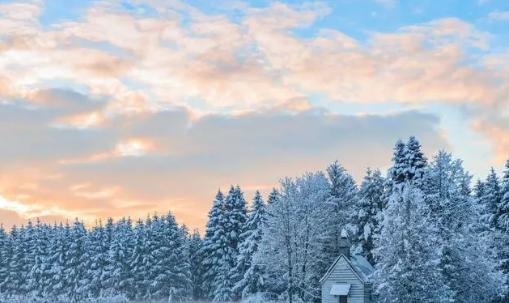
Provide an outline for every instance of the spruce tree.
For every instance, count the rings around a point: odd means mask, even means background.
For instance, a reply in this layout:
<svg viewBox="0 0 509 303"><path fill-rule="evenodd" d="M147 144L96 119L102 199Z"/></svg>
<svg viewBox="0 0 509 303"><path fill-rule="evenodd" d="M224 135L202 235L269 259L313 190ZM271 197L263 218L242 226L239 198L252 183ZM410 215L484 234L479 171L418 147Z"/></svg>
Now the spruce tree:
<svg viewBox="0 0 509 303"><path fill-rule="evenodd" d="M430 209L421 190L425 173L426 162L417 140L413 136L406 146L399 140L394 148L393 166L389 171L390 184L389 193L389 199L383 213L380 235L375 242L374 256L377 262L376 281L376 291L379 296L379 302L384 303L430 302L429 303L451 302L454 295L445 281L442 273L436 266L440 261L440 244L439 231L433 220Z"/></svg>
<svg viewBox="0 0 509 303"><path fill-rule="evenodd" d="M506 279L506 286L509 290L509 159L506 164L500 190L500 200L496 208L496 213L494 214L495 226L498 236L496 245L498 253L499 267ZM509 294L507 294L507 298L509 299Z"/></svg>
<svg viewBox="0 0 509 303"><path fill-rule="evenodd" d="M275 188L273 188L273 189L270 193L267 199L267 204L270 205L276 203L279 199L280 195L279 191Z"/></svg>
<svg viewBox="0 0 509 303"><path fill-rule="evenodd" d="M380 237L376 241L377 248L374 253L377 260L376 283L376 291L379 297L378 301L382 303L399 303L418 302L429 303L452 302L452 294L446 283L442 274L436 267L439 261L439 256L435 250L439 243L437 238L438 232L434 227L429 215L430 211L425 203L423 193L408 181L402 186L398 186L394 189L384 213Z"/></svg>
<svg viewBox="0 0 509 303"><path fill-rule="evenodd" d="M12 257L12 244L8 234L6 232L3 225L0 225L0 295L6 293L7 289L6 284L8 280L7 279L9 275L9 263Z"/></svg>
<svg viewBox="0 0 509 303"><path fill-rule="evenodd" d="M203 262L204 275L203 288L208 300L212 300L214 298L215 284L219 282L217 278L219 274L219 267L226 249L226 241L224 221L225 203L223 193L219 190L213 203L213 205L209 213L209 219L206 226L206 231L202 248L202 253L204 257Z"/></svg>
<svg viewBox="0 0 509 303"><path fill-rule="evenodd" d="M384 202L384 185L385 181L379 170L374 170L368 169L358 193L359 197L359 210L356 215L355 221L357 225L357 232L354 237L353 242L356 247L355 252L364 256L373 265L375 261L372 252L374 248L374 238L379 232L380 224Z"/></svg>
<svg viewBox="0 0 509 303"><path fill-rule="evenodd" d="M133 251L129 258L129 266L131 269L131 275L133 276L132 287L127 294L128 298L135 300L144 300L148 290L148 281L146 280L147 272L146 274L145 261L146 257L149 253L146 247L146 236L145 225L143 220L139 219L136 223L133 233L133 238L134 244Z"/></svg>
<svg viewBox="0 0 509 303"><path fill-rule="evenodd" d="M232 277L236 283L234 286L234 291L237 297L245 298L250 295L263 291L263 280L260 266L252 261L253 255L257 252L259 244L263 236L262 229L266 222L265 205L259 191L256 191L250 211L248 220L245 229L244 234L241 236L243 240L239 246L239 253L237 259L237 265L233 270Z"/></svg>
<svg viewBox="0 0 509 303"><path fill-rule="evenodd" d="M224 202L224 214L222 224L224 227L224 239L219 239L219 250L220 254L217 266L217 275L214 290L214 301L229 301L237 299L233 290L234 284L236 282L232 276L232 270L237 266L237 258L239 251L239 245L243 240L243 236L244 227L247 221L247 206L242 192L239 186L231 186L230 190Z"/></svg>
<svg viewBox="0 0 509 303"><path fill-rule="evenodd" d="M192 289L192 299L196 302L205 299L205 294L203 290L203 279L204 271L203 262L204 256L202 251L203 241L200 236L198 230L194 230L192 234L187 240L187 253L189 257L190 263L190 269Z"/></svg>
<svg viewBox="0 0 509 303"><path fill-rule="evenodd" d="M354 180L340 164L337 161L327 167L329 183L329 189L327 203L331 208L329 232L324 249L325 261L323 265L323 272L327 267L339 255L339 240L341 235L341 231L345 229L354 233L357 232L358 228L355 219L359 211L359 207L358 190Z"/></svg>
<svg viewBox="0 0 509 303"><path fill-rule="evenodd" d="M87 248L88 246L88 241L87 232L83 223L76 219L65 240L68 244L68 249L66 252L66 262L64 271L65 293L68 299L72 302L78 301L86 298L89 292L90 281L90 277L88 269L90 268L90 259Z"/></svg>

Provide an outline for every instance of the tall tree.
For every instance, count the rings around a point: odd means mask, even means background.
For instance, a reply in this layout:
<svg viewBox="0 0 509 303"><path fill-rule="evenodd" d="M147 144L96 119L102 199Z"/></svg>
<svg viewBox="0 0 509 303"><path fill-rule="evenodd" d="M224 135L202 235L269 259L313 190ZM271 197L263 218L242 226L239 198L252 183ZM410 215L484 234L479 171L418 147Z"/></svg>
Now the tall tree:
<svg viewBox="0 0 509 303"><path fill-rule="evenodd" d="M198 230L194 230L194 231L188 239L187 242L187 249L189 257L190 263L190 268L192 288L192 297L193 301L200 301L205 299L205 294L203 290L203 277L204 273L203 260L204 256L202 251L203 241L200 236Z"/></svg>
<svg viewBox="0 0 509 303"><path fill-rule="evenodd" d="M383 217L381 233L376 242L377 248L374 252L377 261L376 284L376 291L379 296L378 301L382 303L401 303L416 302L429 303L452 302L452 294L445 281L440 271L436 271L436 265L439 261L439 256L436 251L439 242L437 236L438 232L433 226L422 192L408 181L405 186L394 188Z"/></svg>
<svg viewBox="0 0 509 303"><path fill-rule="evenodd" d="M436 265L440 260L440 254L437 250L440 246L439 232L435 225L431 216L431 211L424 199L424 195L420 188L424 177L425 159L420 150L420 146L413 136L405 148L399 140L396 145L393 159L394 164L389 173L391 179L390 198L384 211L380 234L375 243L377 247L374 251L374 255L377 261L376 282L376 291L379 296L379 302L396 303L419 302L428 303L452 302L453 293L446 284L442 272L436 269Z"/></svg>
<svg viewBox="0 0 509 303"><path fill-rule="evenodd" d="M471 177L463 168L462 161L453 159L452 155L444 151L440 151L433 159L426 171L425 184L426 201L431 211L431 216L438 229L440 242L438 247L440 262L437 269L441 271L447 284L453 293L454 302L477 302L481 301L488 302L496 296L500 281L495 269L493 259L478 235L478 219L479 215L477 206L470 192L470 183ZM479 281L480 277L484 277Z"/></svg>
<svg viewBox="0 0 509 303"><path fill-rule="evenodd" d="M505 277L506 283L506 287L509 289L509 160L507 160L500 190L500 200L496 208L496 211L493 217L495 221L495 229L497 233L497 248L499 264L499 267ZM507 300L509 300L509 290L506 295Z"/></svg>
<svg viewBox="0 0 509 303"><path fill-rule="evenodd" d="M380 223L382 216L382 212L384 204L384 185L385 181L379 170L374 170L368 169L358 193L359 199L359 209L354 220L357 226L357 232L353 238L353 242L355 246L355 252L365 256L370 263L374 264L375 261L373 257L372 251L374 248L374 238L379 232Z"/></svg>
<svg viewBox="0 0 509 303"><path fill-rule="evenodd" d="M326 229L331 233L324 251L326 258L332 262L337 256L339 252L339 240L343 229L349 230L353 233L357 232L358 228L355 221L355 218L359 210L359 201L357 192L358 190L354 180L340 164L336 161L327 168L329 183L329 190L327 202L332 208L331 216L330 229ZM322 270L326 270L327 265L325 263Z"/></svg>
<svg viewBox="0 0 509 303"><path fill-rule="evenodd" d="M260 192L256 191L250 211L248 220L246 224L245 230L241 237L243 240L239 246L239 253L237 259L237 264L233 271L232 277L236 283L234 287L234 292L237 292L236 296L244 298L250 295L263 291L263 280L260 266L252 261L253 255L257 252L259 244L262 238L262 228L265 224L266 220L265 209L265 205L262 199Z"/></svg>
<svg viewBox="0 0 509 303"><path fill-rule="evenodd" d="M288 301L292 302L296 299L303 301L310 301L319 298L320 292L319 280L323 272L322 268L324 263L330 264L323 253L323 249L331 234L330 230L332 222L328 220L333 206L327 202L329 196L330 186L328 181L323 173L308 174L294 180L286 178L281 181L280 197L277 203L269 204L267 210L267 223L262 230L263 237L258 250L253 259L253 263L258 264L262 267L265 280L272 285L268 289L278 295L284 294Z"/></svg>
<svg viewBox="0 0 509 303"><path fill-rule="evenodd" d="M13 254L11 241L3 226L4 225L0 225L0 294L4 294L7 290L7 283L9 275L9 264Z"/></svg>
<svg viewBox="0 0 509 303"><path fill-rule="evenodd" d="M69 244L66 253L66 261L64 273L64 277L66 293L67 298L72 302L78 301L83 299L89 294L90 276L88 269L90 268L90 257L87 250L88 242L87 232L83 223L76 219L72 228L67 235L68 237L64 240Z"/></svg>
<svg viewBox="0 0 509 303"><path fill-rule="evenodd" d="M228 251L228 242L226 237L225 214L225 201L224 196L221 191L218 191L212 207L209 213L209 219L206 228L206 232L202 249L204 257L203 263L204 271L204 281L203 288L207 295L208 299L212 300L216 298L216 290L231 287L227 282L230 269L225 262L225 256ZM217 301L223 299L218 297ZM230 300L229 296L226 300Z"/></svg>

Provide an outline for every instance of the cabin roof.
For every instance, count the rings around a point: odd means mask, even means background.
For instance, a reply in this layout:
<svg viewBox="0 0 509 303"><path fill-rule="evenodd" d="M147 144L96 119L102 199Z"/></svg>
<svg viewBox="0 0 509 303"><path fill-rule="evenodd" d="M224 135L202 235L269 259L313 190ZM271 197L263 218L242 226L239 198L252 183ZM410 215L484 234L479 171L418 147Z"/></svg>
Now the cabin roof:
<svg viewBox="0 0 509 303"><path fill-rule="evenodd" d="M324 276L320 279L320 283L323 283L331 273L339 260L342 258L344 258L350 266L359 279L364 283L368 283L371 277L375 270L373 266L367 261L367 259L360 255L353 255L349 258L342 254L334 261L334 262L329 268Z"/></svg>

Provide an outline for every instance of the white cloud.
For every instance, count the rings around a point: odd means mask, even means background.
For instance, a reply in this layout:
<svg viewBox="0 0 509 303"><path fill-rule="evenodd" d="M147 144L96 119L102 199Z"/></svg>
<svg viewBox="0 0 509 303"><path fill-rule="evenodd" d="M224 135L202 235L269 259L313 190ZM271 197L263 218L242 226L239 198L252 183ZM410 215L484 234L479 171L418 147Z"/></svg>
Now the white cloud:
<svg viewBox="0 0 509 303"><path fill-rule="evenodd" d="M505 11L503 12L493 12L488 15L488 19L493 20L501 20L508 21L509 19L509 11Z"/></svg>

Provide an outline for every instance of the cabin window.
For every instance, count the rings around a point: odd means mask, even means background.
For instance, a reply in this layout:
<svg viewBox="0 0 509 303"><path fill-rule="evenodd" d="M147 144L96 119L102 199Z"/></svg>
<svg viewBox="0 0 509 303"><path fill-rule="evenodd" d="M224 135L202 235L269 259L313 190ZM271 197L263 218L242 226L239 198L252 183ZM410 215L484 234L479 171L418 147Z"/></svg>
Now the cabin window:
<svg viewBox="0 0 509 303"><path fill-rule="evenodd" d="M349 297L345 296L339 296L339 303L348 303L348 299L347 298Z"/></svg>

